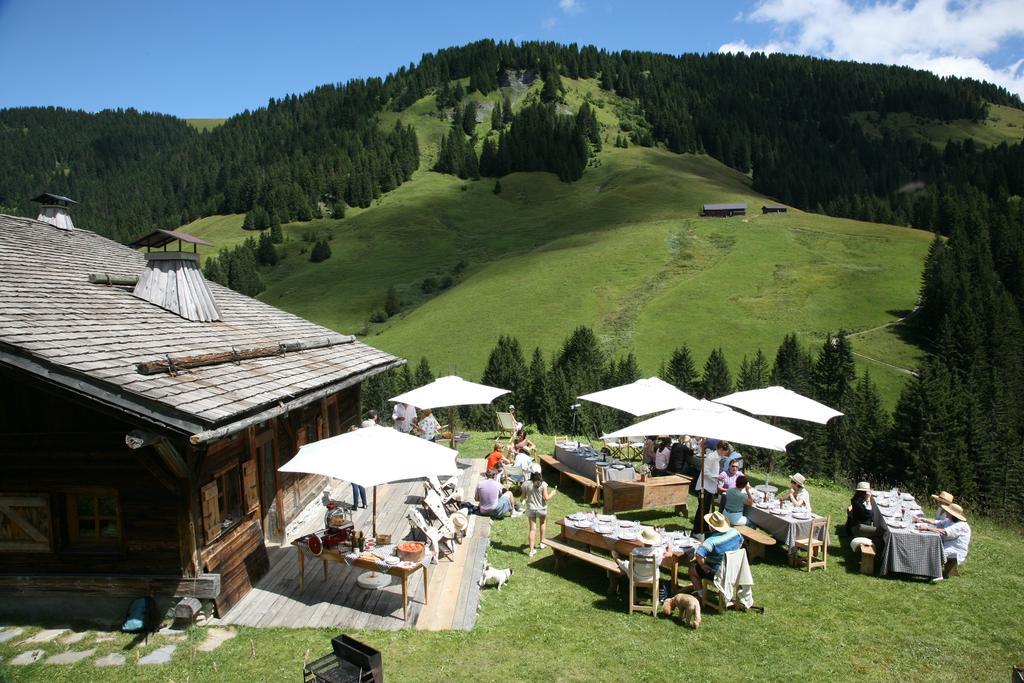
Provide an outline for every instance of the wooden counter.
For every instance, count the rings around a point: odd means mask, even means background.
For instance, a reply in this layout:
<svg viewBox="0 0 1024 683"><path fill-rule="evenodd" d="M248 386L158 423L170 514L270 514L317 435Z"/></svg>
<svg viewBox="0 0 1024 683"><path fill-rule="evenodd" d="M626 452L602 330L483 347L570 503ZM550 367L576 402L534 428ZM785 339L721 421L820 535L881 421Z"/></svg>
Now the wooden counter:
<svg viewBox="0 0 1024 683"><path fill-rule="evenodd" d="M680 475L669 475L660 477L649 477L647 481L605 481L603 485L604 513L609 514L625 511L659 508L673 506L684 516L688 516L687 505L691 478Z"/></svg>

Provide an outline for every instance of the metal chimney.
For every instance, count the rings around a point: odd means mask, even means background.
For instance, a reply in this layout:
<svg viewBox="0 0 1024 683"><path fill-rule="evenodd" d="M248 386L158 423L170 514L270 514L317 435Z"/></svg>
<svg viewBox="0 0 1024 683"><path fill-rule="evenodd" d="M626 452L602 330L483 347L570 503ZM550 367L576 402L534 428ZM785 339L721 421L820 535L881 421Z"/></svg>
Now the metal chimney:
<svg viewBox="0 0 1024 683"><path fill-rule="evenodd" d="M48 193L44 193L31 200L41 204L37 220L51 224L63 230L75 230L69 211L71 205L79 203L67 197Z"/></svg>

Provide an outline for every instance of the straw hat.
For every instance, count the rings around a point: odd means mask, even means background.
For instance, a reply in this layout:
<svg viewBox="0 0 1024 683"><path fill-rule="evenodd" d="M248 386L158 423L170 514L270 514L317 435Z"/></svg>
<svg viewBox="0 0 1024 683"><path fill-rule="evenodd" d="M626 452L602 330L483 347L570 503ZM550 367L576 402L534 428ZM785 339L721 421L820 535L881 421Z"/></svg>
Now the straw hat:
<svg viewBox="0 0 1024 683"><path fill-rule="evenodd" d="M865 481L862 481L857 483L856 491L860 492L861 491L870 492L871 488L869 483Z"/></svg>
<svg viewBox="0 0 1024 683"><path fill-rule="evenodd" d="M466 531L469 522L467 517L464 512L458 511L460 512L455 512L450 515L450 519L456 531Z"/></svg>
<svg viewBox="0 0 1024 683"><path fill-rule="evenodd" d="M966 518L963 510L961 506L954 503L941 505L941 507L946 513L959 520L966 522Z"/></svg>
<svg viewBox="0 0 1024 683"><path fill-rule="evenodd" d="M706 524L714 530L720 532L724 532L731 528L731 524L722 513L716 511L711 513L706 514L703 518Z"/></svg>
<svg viewBox="0 0 1024 683"><path fill-rule="evenodd" d="M805 483L805 478L801 473L796 473L790 476L790 480L796 483L802 487Z"/></svg>
<svg viewBox="0 0 1024 683"><path fill-rule="evenodd" d="M940 505L946 505L954 503L954 498L952 494L946 491L941 491L939 494L931 495L932 500L936 503Z"/></svg>
<svg viewBox="0 0 1024 683"><path fill-rule="evenodd" d="M661 537L652 527L644 527L640 535L640 540L648 545L659 545L662 541Z"/></svg>

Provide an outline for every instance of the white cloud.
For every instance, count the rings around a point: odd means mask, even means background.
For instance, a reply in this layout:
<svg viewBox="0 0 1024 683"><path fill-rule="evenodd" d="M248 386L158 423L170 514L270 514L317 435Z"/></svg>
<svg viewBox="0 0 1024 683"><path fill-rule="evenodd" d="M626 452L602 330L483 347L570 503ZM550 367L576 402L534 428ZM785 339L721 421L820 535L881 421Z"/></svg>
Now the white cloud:
<svg viewBox="0 0 1024 683"><path fill-rule="evenodd" d="M559 0L559 8L567 14L573 15L581 13L583 10L583 6L580 0Z"/></svg>
<svg viewBox="0 0 1024 683"><path fill-rule="evenodd" d="M1024 12L1020 0L963 0L957 3L945 0L871 0L856 3L852 0L761 0L753 10L737 19L772 25L773 40L753 47L742 40L725 43L718 50L722 52L780 52L806 54L858 61L897 64L928 70L941 76L956 75L990 81L1024 96L1024 74L1021 60L1002 67L992 65L991 59L1006 41L1024 37Z"/></svg>

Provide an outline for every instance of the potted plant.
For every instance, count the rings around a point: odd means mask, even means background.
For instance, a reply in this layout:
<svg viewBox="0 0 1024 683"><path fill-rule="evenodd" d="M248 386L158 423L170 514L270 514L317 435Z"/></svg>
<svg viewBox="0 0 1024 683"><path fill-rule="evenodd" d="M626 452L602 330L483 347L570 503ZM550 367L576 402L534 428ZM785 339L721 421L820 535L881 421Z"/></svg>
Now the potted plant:
<svg viewBox="0 0 1024 683"><path fill-rule="evenodd" d="M638 477L639 481L646 482L651 471L649 466L646 464L641 464L634 467L635 471Z"/></svg>

